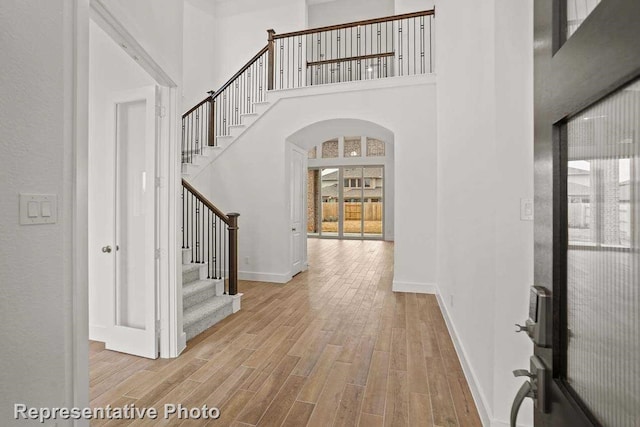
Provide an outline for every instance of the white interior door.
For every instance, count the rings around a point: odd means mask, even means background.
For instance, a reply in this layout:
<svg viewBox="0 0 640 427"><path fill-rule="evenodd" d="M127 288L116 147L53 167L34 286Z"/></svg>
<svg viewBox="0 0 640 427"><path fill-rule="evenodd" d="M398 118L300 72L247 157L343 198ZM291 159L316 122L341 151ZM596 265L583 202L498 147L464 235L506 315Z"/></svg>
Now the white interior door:
<svg viewBox="0 0 640 427"><path fill-rule="evenodd" d="M158 354L156 301L157 295L156 254L156 135L156 102L157 90L154 85L117 94L112 101L111 129L114 137L115 162L113 166L114 198L112 219L114 232L111 244L102 249L113 267L113 275L110 281L109 299L105 302L109 309L109 320L106 328L105 345L108 349L156 359Z"/></svg>
<svg viewBox="0 0 640 427"><path fill-rule="evenodd" d="M299 273L305 268L306 248L306 223L304 214L305 210L305 203L306 191L305 187L306 161L306 153L292 145L290 161L291 217L291 229L292 275Z"/></svg>

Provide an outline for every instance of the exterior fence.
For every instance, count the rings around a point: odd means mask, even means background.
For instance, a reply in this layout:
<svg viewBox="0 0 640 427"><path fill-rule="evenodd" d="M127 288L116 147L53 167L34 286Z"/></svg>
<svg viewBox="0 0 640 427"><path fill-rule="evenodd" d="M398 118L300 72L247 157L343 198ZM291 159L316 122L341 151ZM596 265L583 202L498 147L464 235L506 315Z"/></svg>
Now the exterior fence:
<svg viewBox="0 0 640 427"><path fill-rule="evenodd" d="M344 204L344 220L361 220L364 214L364 221L381 221L383 216L383 202L365 202L364 204L351 202L348 202ZM322 202L322 222L329 222L338 221L339 214L338 210L339 206L337 202Z"/></svg>

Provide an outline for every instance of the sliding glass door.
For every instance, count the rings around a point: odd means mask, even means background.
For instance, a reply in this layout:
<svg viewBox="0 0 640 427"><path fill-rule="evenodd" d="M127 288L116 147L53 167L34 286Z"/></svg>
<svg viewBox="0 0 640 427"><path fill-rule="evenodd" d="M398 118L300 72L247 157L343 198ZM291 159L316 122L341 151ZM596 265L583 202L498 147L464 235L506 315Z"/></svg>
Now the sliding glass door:
<svg viewBox="0 0 640 427"><path fill-rule="evenodd" d="M362 237L363 226L362 203L363 203L362 192L363 188L362 183L362 178L363 168L358 167L356 168L346 168L342 169L343 175L342 183L343 187L342 210L343 236L350 237Z"/></svg>
<svg viewBox="0 0 640 427"><path fill-rule="evenodd" d="M310 179L317 180L308 186L309 190L308 199L310 203L308 211L309 235L313 237L362 238L382 239L384 227L383 215L384 211L384 168L380 166L344 167L312 169L308 175Z"/></svg>

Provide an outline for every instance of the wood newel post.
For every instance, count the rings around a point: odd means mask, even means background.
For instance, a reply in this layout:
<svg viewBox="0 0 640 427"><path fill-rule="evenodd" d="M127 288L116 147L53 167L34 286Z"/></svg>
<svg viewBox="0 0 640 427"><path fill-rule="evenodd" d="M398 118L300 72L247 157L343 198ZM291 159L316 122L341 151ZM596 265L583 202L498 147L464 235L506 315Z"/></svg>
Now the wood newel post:
<svg viewBox="0 0 640 427"><path fill-rule="evenodd" d="M214 102L215 91L212 90L208 92L210 96L209 101L209 113L208 134L208 146L215 146L215 100Z"/></svg>
<svg viewBox="0 0 640 427"><path fill-rule="evenodd" d="M268 90L273 90L275 85L275 44L274 39L275 31L272 29L267 30L268 34L268 77L267 82L268 86Z"/></svg>
<svg viewBox="0 0 640 427"><path fill-rule="evenodd" d="M229 295L236 295L238 292L238 247L237 243L238 237L238 218L240 214L236 213L229 213L227 215L229 219L228 227L229 233L228 257L229 261Z"/></svg>

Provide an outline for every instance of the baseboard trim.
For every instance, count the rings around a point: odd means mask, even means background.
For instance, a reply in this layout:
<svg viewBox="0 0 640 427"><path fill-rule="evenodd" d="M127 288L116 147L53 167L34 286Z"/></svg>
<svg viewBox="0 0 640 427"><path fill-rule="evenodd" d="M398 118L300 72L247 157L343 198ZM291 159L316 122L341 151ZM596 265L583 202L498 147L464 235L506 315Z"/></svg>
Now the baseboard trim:
<svg viewBox="0 0 640 427"><path fill-rule="evenodd" d="M454 345L458 357L461 363L465 377L470 388L472 395L480 416L483 426L490 427L500 425L495 423L491 416L490 407L483 393L480 389L478 379L474 371L469 363L469 359L465 350L461 342L448 310L441 296L440 292L436 293L438 303Z"/></svg>
<svg viewBox="0 0 640 427"><path fill-rule="evenodd" d="M243 271L238 271L238 277L240 280L253 281L265 282L276 283L286 283L290 281L292 277L289 272L280 274L274 273L253 272Z"/></svg>
<svg viewBox="0 0 640 427"><path fill-rule="evenodd" d="M186 333L184 332L182 332L179 337L178 342L178 357L186 348Z"/></svg>
<svg viewBox="0 0 640 427"><path fill-rule="evenodd" d="M428 283L408 282L398 281L394 280L392 284L392 291L397 292L419 293L426 294L438 294L438 288L436 284L432 283Z"/></svg>
<svg viewBox="0 0 640 427"><path fill-rule="evenodd" d="M509 427L510 423L506 421L503 421L492 419L490 427ZM519 423L518 422L517 427L532 427L531 425L523 424Z"/></svg>
<svg viewBox="0 0 640 427"><path fill-rule="evenodd" d="M89 325L89 340L101 342L106 342L106 327L91 325Z"/></svg>
<svg viewBox="0 0 640 427"><path fill-rule="evenodd" d="M432 294L436 295L437 301L444 318L458 357L461 363L465 377L468 383L482 423L486 427L501 427L503 424L492 419L488 404L486 399L479 387L479 382L475 373L469 363L469 359L460 339L447 308L441 296L438 286L432 283L403 282L394 280L392 287L393 292L402 292Z"/></svg>

